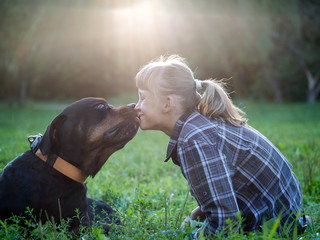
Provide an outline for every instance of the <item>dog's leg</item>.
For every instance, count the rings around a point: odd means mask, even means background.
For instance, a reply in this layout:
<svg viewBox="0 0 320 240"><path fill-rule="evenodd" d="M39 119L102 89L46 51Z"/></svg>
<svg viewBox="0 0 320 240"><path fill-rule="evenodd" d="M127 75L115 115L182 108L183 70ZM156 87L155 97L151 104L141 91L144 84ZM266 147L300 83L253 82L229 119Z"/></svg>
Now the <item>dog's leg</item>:
<svg viewBox="0 0 320 240"><path fill-rule="evenodd" d="M117 212L110 207L109 205L102 201L90 198L87 198L88 205L87 210L87 211L80 214L81 222L82 226L92 226L96 225L101 227L103 228L105 233L106 233L107 235L110 230L111 224L121 225L122 224L119 216Z"/></svg>

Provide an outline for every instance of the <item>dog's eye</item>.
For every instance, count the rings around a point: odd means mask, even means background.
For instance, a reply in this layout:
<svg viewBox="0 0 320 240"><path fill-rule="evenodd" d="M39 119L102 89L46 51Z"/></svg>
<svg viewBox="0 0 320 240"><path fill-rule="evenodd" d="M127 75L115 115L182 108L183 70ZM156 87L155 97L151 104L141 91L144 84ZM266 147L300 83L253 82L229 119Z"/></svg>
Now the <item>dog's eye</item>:
<svg viewBox="0 0 320 240"><path fill-rule="evenodd" d="M102 109L106 109L106 105L102 103L101 103L97 105L96 104L95 109L100 109L98 110Z"/></svg>

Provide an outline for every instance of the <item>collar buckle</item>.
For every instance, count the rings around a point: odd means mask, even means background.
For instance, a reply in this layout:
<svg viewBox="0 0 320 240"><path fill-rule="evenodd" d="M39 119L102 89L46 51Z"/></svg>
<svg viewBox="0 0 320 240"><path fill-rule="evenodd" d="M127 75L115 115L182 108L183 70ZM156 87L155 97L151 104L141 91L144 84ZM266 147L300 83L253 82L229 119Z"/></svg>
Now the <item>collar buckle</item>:
<svg viewBox="0 0 320 240"><path fill-rule="evenodd" d="M28 141L30 144L31 151L34 153L36 153L39 148L39 144L41 140L43 135L40 133L36 134L38 135L32 135L28 137Z"/></svg>

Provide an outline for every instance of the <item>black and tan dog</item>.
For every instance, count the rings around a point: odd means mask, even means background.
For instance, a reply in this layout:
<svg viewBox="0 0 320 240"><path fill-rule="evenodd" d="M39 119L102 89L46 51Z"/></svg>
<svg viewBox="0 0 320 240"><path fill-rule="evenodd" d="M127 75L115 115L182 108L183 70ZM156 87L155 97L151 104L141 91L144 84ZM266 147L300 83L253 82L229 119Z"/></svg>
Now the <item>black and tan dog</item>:
<svg viewBox="0 0 320 240"><path fill-rule="evenodd" d="M0 218L5 219L13 215L23 215L28 206L34 210L33 214L44 222L49 218L54 217L55 222L59 222L61 218L73 217L77 208L80 212L81 223L76 217L72 222L71 229L76 230L80 224L89 226L97 217L107 233L109 230L111 221L121 225L119 217L113 209L104 202L86 197L87 190L84 181L89 176L94 177L112 153L124 147L127 142L133 138L138 129L139 123L133 105L123 106L116 108L107 104L105 100L100 98L84 98L72 104L63 110L50 124L42 138L38 137L32 145L32 150L27 151L9 163L0 174ZM93 212L91 205L96 205Z"/></svg>

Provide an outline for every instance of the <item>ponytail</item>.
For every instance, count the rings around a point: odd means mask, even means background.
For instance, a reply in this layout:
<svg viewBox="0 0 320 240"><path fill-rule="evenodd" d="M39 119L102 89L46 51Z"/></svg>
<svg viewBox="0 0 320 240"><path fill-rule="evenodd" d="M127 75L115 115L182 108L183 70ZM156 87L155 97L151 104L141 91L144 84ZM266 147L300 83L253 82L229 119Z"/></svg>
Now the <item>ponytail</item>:
<svg viewBox="0 0 320 240"><path fill-rule="evenodd" d="M209 80L201 81L202 87L205 89L197 106L197 110L202 114L211 118L211 119L218 120L229 123L237 127L245 125L248 120L244 117L245 113L240 109L234 105L233 105L232 101L224 88L225 84L221 81L213 80Z"/></svg>

